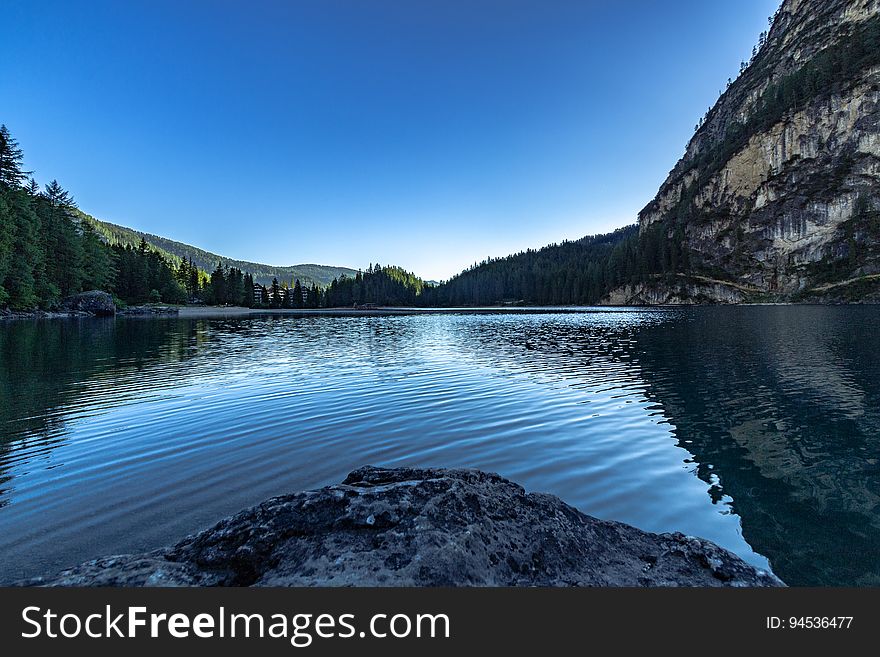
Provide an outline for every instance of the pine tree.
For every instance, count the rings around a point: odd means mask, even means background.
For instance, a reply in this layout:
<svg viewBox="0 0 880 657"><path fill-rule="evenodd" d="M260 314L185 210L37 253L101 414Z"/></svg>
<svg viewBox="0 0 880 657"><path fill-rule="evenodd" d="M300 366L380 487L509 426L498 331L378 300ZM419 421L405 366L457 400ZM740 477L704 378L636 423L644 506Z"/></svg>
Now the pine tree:
<svg viewBox="0 0 880 657"><path fill-rule="evenodd" d="M254 306L254 283L253 278L249 271L244 274L244 286L243 295L239 302L240 305L251 308Z"/></svg>
<svg viewBox="0 0 880 657"><path fill-rule="evenodd" d="M299 279L296 279L294 285L292 295L293 293L293 298L291 303L291 307L299 309L303 308L303 301L302 288Z"/></svg>
<svg viewBox="0 0 880 657"><path fill-rule="evenodd" d="M270 301L270 306L274 308L280 307L281 303L281 289L277 278L273 278L271 286Z"/></svg>
<svg viewBox="0 0 880 657"><path fill-rule="evenodd" d="M36 199L37 211L42 217L42 234L46 279L41 296L51 305L59 296L63 298L80 291L85 273L83 266L83 244L72 214L76 207L72 196L60 186L56 179L45 186L43 194Z"/></svg>
<svg viewBox="0 0 880 657"><path fill-rule="evenodd" d="M0 221L5 227L3 234L12 238L11 244L4 253L3 259L7 264L4 278L0 283L3 288L5 300L12 308L26 310L37 307L42 299L38 292L45 277L43 266L44 251L40 248L40 239L41 221L34 209L31 196L0 184Z"/></svg>
<svg viewBox="0 0 880 657"><path fill-rule="evenodd" d="M218 262L217 266L210 276L210 279L206 302L213 305L220 305L226 303L226 278L222 262Z"/></svg>
<svg viewBox="0 0 880 657"><path fill-rule="evenodd" d="M12 188L18 188L31 172L22 171L23 153L17 142L11 135L5 124L0 126L0 185Z"/></svg>
<svg viewBox="0 0 880 657"><path fill-rule="evenodd" d="M189 268L189 281L187 285L187 290L191 297L197 299L201 297L202 293L200 278L201 279L199 270L190 259Z"/></svg>
<svg viewBox="0 0 880 657"><path fill-rule="evenodd" d="M82 284L83 289L107 290L112 289L115 279L116 271L111 250L103 243L91 224L87 222L81 222L82 237L83 269L84 274Z"/></svg>
<svg viewBox="0 0 880 657"><path fill-rule="evenodd" d="M15 230L14 219L9 205L6 200L6 191L0 186L0 307L5 306L9 300L9 294L6 289L6 279L10 272L15 244Z"/></svg>

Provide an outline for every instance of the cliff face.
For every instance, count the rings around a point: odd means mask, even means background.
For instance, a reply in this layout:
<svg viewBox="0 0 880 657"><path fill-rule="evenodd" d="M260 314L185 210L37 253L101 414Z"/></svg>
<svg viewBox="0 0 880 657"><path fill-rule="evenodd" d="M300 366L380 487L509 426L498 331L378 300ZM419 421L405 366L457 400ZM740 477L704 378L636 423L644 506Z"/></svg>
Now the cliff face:
<svg viewBox="0 0 880 657"><path fill-rule="evenodd" d="M880 6L880 0L784 0L757 55L710 110L656 196L639 215L640 235L664 242L679 241L686 265L673 266L648 282L612 293L610 301L631 303L780 300L880 300Z"/></svg>

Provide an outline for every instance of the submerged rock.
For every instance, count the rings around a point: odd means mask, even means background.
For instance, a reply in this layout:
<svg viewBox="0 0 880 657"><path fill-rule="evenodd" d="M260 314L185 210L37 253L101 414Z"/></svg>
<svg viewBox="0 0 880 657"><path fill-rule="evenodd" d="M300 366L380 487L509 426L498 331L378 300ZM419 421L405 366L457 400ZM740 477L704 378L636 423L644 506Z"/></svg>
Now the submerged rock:
<svg viewBox="0 0 880 657"><path fill-rule="evenodd" d="M52 577L34 579L23 584L57 586L717 586L783 586L774 575L756 569L712 542L679 534L652 534L621 523L600 520L583 514L550 494L532 493L498 475L472 470L367 467L352 472L341 484L269 499L171 547L140 555L122 555L90 561Z"/></svg>
<svg viewBox="0 0 880 657"><path fill-rule="evenodd" d="M94 290L73 295L64 299L61 304L61 309L67 311L74 311L83 312L97 316L113 316L116 312L116 307L111 295L102 291Z"/></svg>

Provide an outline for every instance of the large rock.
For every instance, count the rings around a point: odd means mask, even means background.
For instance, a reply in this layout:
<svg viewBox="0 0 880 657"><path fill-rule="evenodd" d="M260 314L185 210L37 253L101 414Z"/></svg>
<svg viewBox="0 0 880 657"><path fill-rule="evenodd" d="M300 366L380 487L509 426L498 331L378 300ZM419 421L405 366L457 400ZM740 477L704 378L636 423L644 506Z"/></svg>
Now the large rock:
<svg viewBox="0 0 880 657"><path fill-rule="evenodd" d="M116 312L116 307L111 295L102 291L94 290L73 295L64 299L61 304L61 310L85 312L98 316L113 316Z"/></svg>
<svg viewBox="0 0 880 657"><path fill-rule="evenodd" d="M621 523L604 521L585 515L550 494L526 493L523 488L494 474L471 470L362 468L351 473L341 485L269 499L175 545L146 554L117 556L91 561L52 577L26 582L32 585L73 586L190 586L194 585L275 586L778 586L783 583L769 573L756 569L707 540L675 534L652 534Z"/></svg>

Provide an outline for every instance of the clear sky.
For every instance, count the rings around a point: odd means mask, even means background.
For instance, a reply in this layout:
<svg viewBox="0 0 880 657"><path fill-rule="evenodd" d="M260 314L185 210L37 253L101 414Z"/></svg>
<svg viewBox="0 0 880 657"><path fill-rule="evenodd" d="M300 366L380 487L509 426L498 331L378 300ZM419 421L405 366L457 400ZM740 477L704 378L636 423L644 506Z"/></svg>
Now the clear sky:
<svg viewBox="0 0 880 657"><path fill-rule="evenodd" d="M444 279L478 260L615 228L633 222L682 153L697 121L746 58L778 0L715 1L467 0L87 0L3 0L3 34L0 38L0 119L19 141L39 183L55 178L73 193L81 208L101 219L173 238L231 257L279 265L308 262L363 267L372 262L400 265L428 279Z"/></svg>

